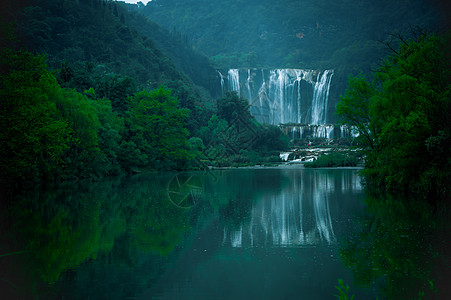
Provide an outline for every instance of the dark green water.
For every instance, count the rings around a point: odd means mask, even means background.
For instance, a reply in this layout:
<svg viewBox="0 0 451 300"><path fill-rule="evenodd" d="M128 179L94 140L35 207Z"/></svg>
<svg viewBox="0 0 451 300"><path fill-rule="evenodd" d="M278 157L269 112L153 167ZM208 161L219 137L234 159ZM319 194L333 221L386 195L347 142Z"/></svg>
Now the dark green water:
<svg viewBox="0 0 451 300"><path fill-rule="evenodd" d="M11 298L70 299L335 299L339 278L350 287L349 295L355 295L355 299L400 299L427 298L446 299L451 270L450 263L450 226L446 219L434 214L428 206L417 204L402 204L398 201L373 199L364 193L357 170L349 169L314 170L304 169L241 169L205 173L155 174L113 179L87 185L68 185L49 191L36 191L17 198L12 206L2 210L0 266L0 287L2 294Z"/></svg>

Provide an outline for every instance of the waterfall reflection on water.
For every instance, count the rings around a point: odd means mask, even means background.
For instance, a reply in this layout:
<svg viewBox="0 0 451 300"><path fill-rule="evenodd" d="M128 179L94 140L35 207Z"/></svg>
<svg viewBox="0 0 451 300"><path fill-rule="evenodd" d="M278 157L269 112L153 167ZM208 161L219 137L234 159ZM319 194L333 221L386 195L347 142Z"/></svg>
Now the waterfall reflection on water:
<svg viewBox="0 0 451 300"><path fill-rule="evenodd" d="M332 244L336 242L336 238L333 227L333 222L329 195L334 192L355 191L362 190L358 175L354 173L348 177L343 177L337 181L335 177L327 173L319 173L305 177L298 173L291 184L283 189L278 194L264 196L261 200L254 203L252 207L250 221L243 221L240 226L232 229L225 226L223 232L223 245L234 247L298 247L323 243Z"/></svg>

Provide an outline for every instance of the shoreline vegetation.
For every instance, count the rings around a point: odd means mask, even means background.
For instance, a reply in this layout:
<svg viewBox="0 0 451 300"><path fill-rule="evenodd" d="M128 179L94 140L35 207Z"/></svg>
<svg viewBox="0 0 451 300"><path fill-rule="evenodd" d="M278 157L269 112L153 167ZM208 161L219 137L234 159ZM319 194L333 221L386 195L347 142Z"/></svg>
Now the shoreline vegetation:
<svg viewBox="0 0 451 300"><path fill-rule="evenodd" d="M441 35L423 30L416 30L411 38L407 39L400 37L401 44L398 50L393 48L391 53L369 80L362 74L350 77L348 89L337 105L337 113L343 123L356 129L359 134L357 140L365 156L365 167L362 171L367 187L389 193L402 195L435 205L442 202L449 203L451 196L451 120L449 116L451 109L451 79L450 32Z"/></svg>

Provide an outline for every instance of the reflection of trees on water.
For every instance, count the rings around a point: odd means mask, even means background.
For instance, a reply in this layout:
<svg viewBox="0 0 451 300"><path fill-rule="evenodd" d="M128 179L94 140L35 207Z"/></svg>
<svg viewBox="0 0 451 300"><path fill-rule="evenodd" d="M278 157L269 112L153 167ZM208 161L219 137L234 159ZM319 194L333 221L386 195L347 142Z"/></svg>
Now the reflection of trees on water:
<svg viewBox="0 0 451 300"><path fill-rule="evenodd" d="M271 245L280 247L310 245L324 242L330 244L336 241L332 221L329 195L333 192L341 192L361 190L359 178L356 173L350 172L337 178L336 174L324 172L314 172L307 174L299 172L290 174L291 183L283 188L278 194L265 196L259 201L254 203L250 213L250 221L244 221L238 226L225 226L224 230L223 243L235 247L255 247Z"/></svg>
<svg viewBox="0 0 451 300"><path fill-rule="evenodd" d="M449 287L451 276L450 262L451 228L449 216L445 217L439 213L434 213L432 208L425 203L389 198L385 199L379 194L377 198L367 197L368 206L361 216L354 230L345 240L340 243L340 253L345 266L351 270L357 285L368 287L375 283L379 284L378 290L385 299L451 299L451 291Z"/></svg>
<svg viewBox="0 0 451 300"><path fill-rule="evenodd" d="M120 266L128 265L133 268L135 253L152 253L164 256L172 252L190 226L186 211L176 208L166 197L166 189L168 178L161 176L136 176L123 185L121 180L107 180L93 184L66 186L50 191L37 191L20 196L8 210L8 214L3 214L1 222L3 226L0 236L1 240L8 240L10 248L2 249L2 253L20 250L25 253L20 257L26 266L23 272L29 274L31 283L22 286L22 290L31 289L31 285L57 282L65 270L77 268L87 261L101 257ZM18 282L16 278L10 278L8 273L4 278L12 282ZM23 271L16 266L18 275Z"/></svg>

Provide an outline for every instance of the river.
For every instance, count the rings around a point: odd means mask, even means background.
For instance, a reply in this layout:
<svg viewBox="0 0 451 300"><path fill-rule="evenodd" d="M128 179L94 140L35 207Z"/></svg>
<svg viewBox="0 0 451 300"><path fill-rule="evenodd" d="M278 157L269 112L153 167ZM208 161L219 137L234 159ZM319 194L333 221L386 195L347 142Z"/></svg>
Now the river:
<svg viewBox="0 0 451 300"><path fill-rule="evenodd" d="M17 197L1 214L0 291L12 298L69 299L333 299L341 291L355 299L385 299L439 298L448 296L446 288L450 277L450 221L436 215L426 204L400 202L390 198L376 199L365 192L357 169L341 169L263 168L181 173L147 174L115 178L88 184L66 184L50 190L36 190Z"/></svg>

